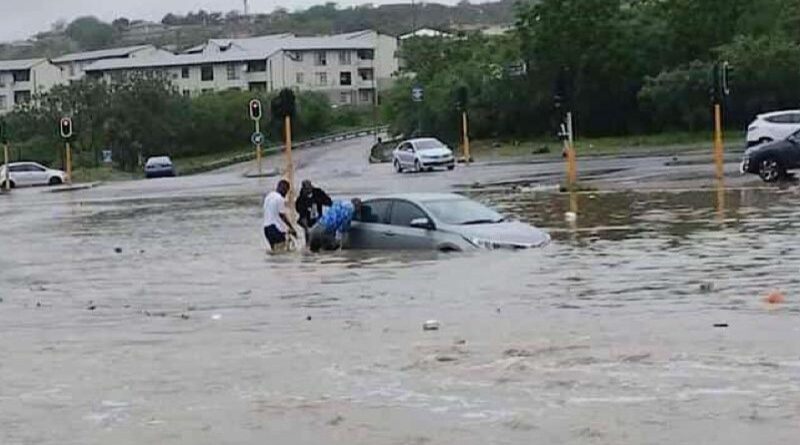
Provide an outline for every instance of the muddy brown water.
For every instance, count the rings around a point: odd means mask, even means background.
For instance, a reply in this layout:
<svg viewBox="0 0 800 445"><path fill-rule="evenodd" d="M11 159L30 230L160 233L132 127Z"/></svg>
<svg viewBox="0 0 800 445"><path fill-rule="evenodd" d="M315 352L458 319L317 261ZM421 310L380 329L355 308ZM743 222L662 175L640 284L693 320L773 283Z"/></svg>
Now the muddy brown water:
<svg viewBox="0 0 800 445"><path fill-rule="evenodd" d="M563 443L654 444L699 443L713 444L792 443L800 436L800 281L798 235L800 196L793 190L732 190L724 193L725 209L719 209L714 191L585 194L578 197L579 218L573 227L563 221L569 197L551 193L485 192L472 196L553 232L554 244L541 250L443 255L421 253L355 252L321 256L299 255L265 256L259 231L259 196L93 201L58 198L33 206L17 199L1 202L0 265L0 438L2 444L309 444L482 444ZM784 292L786 303L769 306L761 298L773 288ZM423 322L438 319L441 330L423 332Z"/></svg>

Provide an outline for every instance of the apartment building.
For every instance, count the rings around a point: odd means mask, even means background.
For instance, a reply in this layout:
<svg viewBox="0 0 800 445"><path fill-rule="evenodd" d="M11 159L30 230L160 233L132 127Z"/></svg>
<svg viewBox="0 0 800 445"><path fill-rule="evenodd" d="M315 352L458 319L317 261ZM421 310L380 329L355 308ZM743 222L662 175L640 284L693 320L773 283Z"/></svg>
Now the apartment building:
<svg viewBox="0 0 800 445"><path fill-rule="evenodd" d="M60 69L45 59L32 59L28 60L14 60L0 61L0 115L10 112L17 105L27 103L36 95L45 91L62 82Z"/></svg>
<svg viewBox="0 0 800 445"><path fill-rule="evenodd" d="M96 62L85 69L87 74L107 79L137 71L157 71L166 73L185 95L194 95L209 91L238 90L263 90L270 91L286 88L309 91L318 91L327 95L334 104L359 104L366 105L376 103L378 91L388 87L398 67L397 39L371 31L362 31L353 33L316 37L297 37L291 34L280 34L242 39L214 39L178 55L166 54L125 59L107 59Z"/></svg>
<svg viewBox="0 0 800 445"><path fill-rule="evenodd" d="M63 78L68 81L73 81L81 79L85 74L85 68L90 65L101 60L122 60L140 57L153 57L159 55L171 55L171 53L159 49L151 45L141 45L135 46L77 53L64 55L51 60L52 63L61 69Z"/></svg>

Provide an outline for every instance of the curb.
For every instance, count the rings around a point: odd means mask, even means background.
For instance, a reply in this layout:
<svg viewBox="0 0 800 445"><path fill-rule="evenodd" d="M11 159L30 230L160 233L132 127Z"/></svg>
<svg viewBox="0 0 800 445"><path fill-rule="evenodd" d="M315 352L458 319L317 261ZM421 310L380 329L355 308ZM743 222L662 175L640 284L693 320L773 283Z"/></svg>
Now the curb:
<svg viewBox="0 0 800 445"><path fill-rule="evenodd" d="M76 191L86 190L94 188L102 184L102 182L92 182L94 183L77 184L73 185L63 186L52 188L45 190L45 192L50 193L62 193Z"/></svg>

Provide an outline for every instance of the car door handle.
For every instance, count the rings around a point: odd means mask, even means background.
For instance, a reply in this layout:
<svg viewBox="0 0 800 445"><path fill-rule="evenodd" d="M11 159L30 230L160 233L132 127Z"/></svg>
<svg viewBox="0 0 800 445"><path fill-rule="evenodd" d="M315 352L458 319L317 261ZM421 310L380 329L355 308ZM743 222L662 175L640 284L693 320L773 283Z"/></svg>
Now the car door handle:
<svg viewBox="0 0 800 445"><path fill-rule="evenodd" d="M393 237L397 235L393 232L383 232L384 235L389 237Z"/></svg>

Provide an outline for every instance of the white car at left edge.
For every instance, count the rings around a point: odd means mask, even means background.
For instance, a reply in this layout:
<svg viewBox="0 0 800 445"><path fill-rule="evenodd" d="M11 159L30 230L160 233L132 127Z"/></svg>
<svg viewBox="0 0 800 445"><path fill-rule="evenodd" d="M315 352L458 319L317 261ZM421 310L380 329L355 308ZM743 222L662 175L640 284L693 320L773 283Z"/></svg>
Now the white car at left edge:
<svg viewBox="0 0 800 445"><path fill-rule="evenodd" d="M4 165L0 167L0 185L5 186L7 177L11 188L27 186L34 186L47 185L52 186L62 184L66 182L66 173L60 170L51 169L34 162L16 162L14 163L9 163L8 167Z"/></svg>

